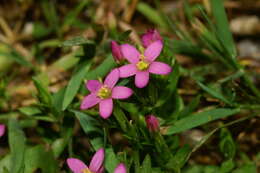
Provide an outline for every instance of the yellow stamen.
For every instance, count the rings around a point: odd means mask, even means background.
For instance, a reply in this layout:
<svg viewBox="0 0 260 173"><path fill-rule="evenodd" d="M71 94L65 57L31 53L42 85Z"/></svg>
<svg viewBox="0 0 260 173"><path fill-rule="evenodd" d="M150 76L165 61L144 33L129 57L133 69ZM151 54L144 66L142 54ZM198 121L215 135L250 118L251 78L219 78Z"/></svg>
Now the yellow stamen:
<svg viewBox="0 0 260 173"><path fill-rule="evenodd" d="M136 64L137 69L141 71L143 71L145 70L149 67L149 63L146 62L142 60L140 61Z"/></svg>
<svg viewBox="0 0 260 173"><path fill-rule="evenodd" d="M85 173L94 173L92 172L87 168L84 169L80 172Z"/></svg>
<svg viewBox="0 0 260 173"><path fill-rule="evenodd" d="M97 94L97 96L101 98L101 99L105 99L110 97L111 95L111 89L110 88L106 86L102 86L99 90Z"/></svg>

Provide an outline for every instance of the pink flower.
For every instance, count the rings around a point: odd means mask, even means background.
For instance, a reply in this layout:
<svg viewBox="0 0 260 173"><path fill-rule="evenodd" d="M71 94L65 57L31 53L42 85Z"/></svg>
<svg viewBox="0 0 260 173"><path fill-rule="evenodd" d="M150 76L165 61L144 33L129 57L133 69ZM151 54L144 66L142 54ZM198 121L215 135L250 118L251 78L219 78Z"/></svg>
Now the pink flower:
<svg viewBox="0 0 260 173"><path fill-rule="evenodd" d="M114 171L114 173L127 173L127 170L124 164L122 163L120 163L116 168Z"/></svg>
<svg viewBox="0 0 260 173"><path fill-rule="evenodd" d="M4 134L5 132L5 125L1 124L0 125L0 136L1 138Z"/></svg>
<svg viewBox="0 0 260 173"><path fill-rule="evenodd" d="M111 44L112 54L116 62L118 63L124 59L123 55L122 54L120 45L116 42L115 41L111 41Z"/></svg>
<svg viewBox="0 0 260 173"><path fill-rule="evenodd" d="M139 53L136 48L128 44L125 44L121 45L121 50L123 54L123 56L132 64L125 65L119 68L120 73L120 77L124 78L129 77L135 75L135 84L138 88L142 88L146 86L148 84L149 80L149 73L164 75L168 75L171 71L171 67L167 64L160 62L155 61L155 60L159 55L161 51L163 46L162 42L159 40L154 42L150 45L144 50L144 54Z"/></svg>
<svg viewBox="0 0 260 173"><path fill-rule="evenodd" d="M147 31L147 32L141 36L141 39L144 47L147 48L149 45L158 40L163 41L163 40L159 33L156 29L150 29L148 30Z"/></svg>
<svg viewBox="0 0 260 173"><path fill-rule="evenodd" d="M146 124L149 131L151 132L155 132L159 131L159 122L157 118L153 115L149 115L145 117Z"/></svg>
<svg viewBox="0 0 260 173"><path fill-rule="evenodd" d="M69 167L73 172L74 173L103 173L104 171L103 163L104 159L104 149L102 148L98 150L92 158L90 163L89 167L80 160L75 158L69 158L67 159L67 163Z"/></svg>
<svg viewBox="0 0 260 173"><path fill-rule="evenodd" d="M129 88L122 86L115 86L115 85L119 79L119 71L118 69L114 69L109 73L105 79L104 84L103 84L97 80L89 80L86 84L87 89L91 92L91 93L84 98L82 102L80 107L83 111L83 109L88 109L96 105L97 104L99 104L99 110L101 117L105 118L105 119L109 117L111 114L113 110L113 99L125 99L129 97L133 94L133 91Z"/></svg>

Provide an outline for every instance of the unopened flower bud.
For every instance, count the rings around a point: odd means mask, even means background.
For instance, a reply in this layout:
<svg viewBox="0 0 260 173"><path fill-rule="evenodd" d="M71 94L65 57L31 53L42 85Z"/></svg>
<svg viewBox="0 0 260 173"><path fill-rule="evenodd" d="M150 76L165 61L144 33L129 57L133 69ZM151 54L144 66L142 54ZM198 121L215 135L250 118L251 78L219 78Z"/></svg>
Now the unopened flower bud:
<svg viewBox="0 0 260 173"><path fill-rule="evenodd" d="M111 41L111 44L112 54L116 62L118 63L124 59L122 54L120 45L116 42L115 41Z"/></svg>
<svg viewBox="0 0 260 173"><path fill-rule="evenodd" d="M141 36L143 46L146 48L152 43L158 40L163 41L163 40L159 33L156 29L151 29L147 30L147 32Z"/></svg>
<svg viewBox="0 0 260 173"><path fill-rule="evenodd" d="M151 132L155 132L159 131L159 122L157 118L153 115L149 115L145 117L146 124L149 131Z"/></svg>
<svg viewBox="0 0 260 173"><path fill-rule="evenodd" d="M0 137L4 135L5 131L5 125L1 124L0 125Z"/></svg>

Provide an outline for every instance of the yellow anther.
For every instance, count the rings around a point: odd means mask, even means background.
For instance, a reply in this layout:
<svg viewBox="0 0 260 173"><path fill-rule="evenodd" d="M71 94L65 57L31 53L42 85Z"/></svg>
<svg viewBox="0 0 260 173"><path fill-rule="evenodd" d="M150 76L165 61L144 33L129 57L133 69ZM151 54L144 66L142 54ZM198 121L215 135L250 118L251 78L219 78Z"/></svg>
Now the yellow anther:
<svg viewBox="0 0 260 173"><path fill-rule="evenodd" d="M97 96L101 98L101 99L105 99L110 97L111 95L111 89L110 88L106 86L102 86L99 90L97 94Z"/></svg>
<svg viewBox="0 0 260 173"><path fill-rule="evenodd" d="M136 64L137 69L141 71L143 71L145 70L149 67L149 63L146 62L142 60L140 61Z"/></svg>
<svg viewBox="0 0 260 173"><path fill-rule="evenodd" d="M92 172L87 168L84 169L80 172L85 173L94 173Z"/></svg>

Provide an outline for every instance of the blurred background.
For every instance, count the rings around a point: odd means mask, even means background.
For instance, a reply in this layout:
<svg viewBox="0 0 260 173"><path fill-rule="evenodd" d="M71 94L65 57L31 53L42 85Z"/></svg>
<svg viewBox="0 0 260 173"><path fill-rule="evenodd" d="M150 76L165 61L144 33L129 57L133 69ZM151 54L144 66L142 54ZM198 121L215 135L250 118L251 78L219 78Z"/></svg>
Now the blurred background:
<svg viewBox="0 0 260 173"><path fill-rule="evenodd" d="M177 31L183 31L193 36L195 32L200 32L204 27L200 25L201 15L196 7L200 4L204 6L207 13L211 14L210 0L92 0L0 0L0 107L1 121L5 122L8 116L18 116L25 111L18 108L29 106L36 103L36 89L32 80L33 76L40 77L51 93L55 93L67 84L74 67L79 60L76 46L62 46L65 40L79 37L93 41L100 46L93 60L97 66L108 56L110 56L110 40L118 40L125 35L130 35L126 40L133 43L140 43L139 35L151 28L156 28L165 39L181 39ZM239 62L254 75L252 79L255 84L259 84L260 62L260 0L225 0L224 5L228 16L229 26L235 41ZM260 140L259 142L260 126L259 119L253 118L248 121L231 128L231 132L241 152L245 153L248 160L260 160ZM214 137L211 141L193 154L189 162L190 164L217 165L222 162L222 156L214 144L218 137ZM204 63L179 52L176 52L175 56L180 65L190 69ZM202 130L196 129L181 134L183 143L193 143L206 134ZM188 100L197 93L192 88L191 82L184 79L179 84L180 93ZM32 129L28 129L27 133L30 143L41 143L41 140ZM7 139L1 139L0 156L6 155ZM189 4L189 9L197 19L192 26L190 22L191 18L187 17L187 4ZM166 20L170 20L179 28L170 27ZM52 125L51 129L57 132L57 125ZM194 43L198 37L193 37ZM211 103L216 100L206 100Z"/></svg>

